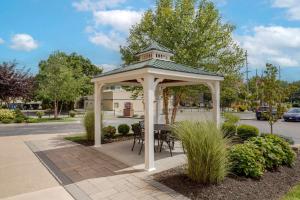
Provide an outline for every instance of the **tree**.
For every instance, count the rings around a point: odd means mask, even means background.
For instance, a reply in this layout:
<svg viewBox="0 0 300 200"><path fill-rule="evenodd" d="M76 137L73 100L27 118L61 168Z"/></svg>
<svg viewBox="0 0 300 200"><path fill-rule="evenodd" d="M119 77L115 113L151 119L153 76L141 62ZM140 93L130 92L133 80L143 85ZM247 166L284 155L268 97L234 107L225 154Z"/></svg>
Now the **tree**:
<svg viewBox="0 0 300 200"><path fill-rule="evenodd" d="M66 58L66 60L67 66L73 70L73 75L76 80L80 80L81 83L80 88L80 95L82 96L86 96L92 94L93 94L93 84L91 83L91 79L96 75L101 73L102 72L102 68L95 66L97 65L92 64L90 60L76 53L72 53L69 55L62 53Z"/></svg>
<svg viewBox="0 0 300 200"><path fill-rule="evenodd" d="M273 133L273 126L282 115L284 111L283 108L282 103L283 101L287 96L286 90L283 88L280 82L277 78L278 72L277 68L274 65L270 64L266 64L266 69L264 72L264 77L263 77L261 86L263 97L262 95L263 101L263 102L267 104L268 105L268 109L266 113L264 113L264 114L267 119L270 126L271 132L272 135ZM274 113L274 109L277 109L276 114Z"/></svg>
<svg viewBox="0 0 300 200"><path fill-rule="evenodd" d="M15 62L3 62L0 66L0 100L5 102L7 104L11 101L9 100L14 100L17 98L27 99L31 99L34 89L34 77L30 74L28 70L27 71L23 69L18 70L17 67L17 63Z"/></svg>
<svg viewBox="0 0 300 200"><path fill-rule="evenodd" d="M201 68L213 72L225 74L225 80L229 76L240 76L239 70L244 60L244 51L236 44L232 38L233 26L227 23L223 23L219 13L217 9L213 3L205 0L195 1L197 0L175 0L173 5L173 0L158 0L157 5L155 10L149 10L145 12L140 23L136 24L132 28L127 42L128 46L121 47L122 58L126 65L136 61L135 54L147 46L153 40L169 48L175 53L173 61L191 66L195 68ZM234 84L222 85L222 92L225 88L232 87ZM185 96L179 92L175 92L175 98ZM167 106L169 98L164 95L164 105ZM170 89L166 88L164 94L171 94ZM168 108L164 108L164 112L168 111ZM174 105L175 110L179 105ZM185 90L187 94L191 90ZM167 123L169 121L166 117ZM178 113L173 111L172 113ZM169 115L165 113L165 116ZM175 117L170 118L175 119Z"/></svg>
<svg viewBox="0 0 300 200"><path fill-rule="evenodd" d="M58 118L58 105L59 101L74 101L80 94L80 87L82 84L82 79L75 79L73 71L68 66L67 57L63 54L59 52L54 52L56 53L51 54L48 59L39 63L39 72L37 76L38 84L38 88L37 92L39 97L43 99L48 99L52 101L54 105L54 118Z"/></svg>

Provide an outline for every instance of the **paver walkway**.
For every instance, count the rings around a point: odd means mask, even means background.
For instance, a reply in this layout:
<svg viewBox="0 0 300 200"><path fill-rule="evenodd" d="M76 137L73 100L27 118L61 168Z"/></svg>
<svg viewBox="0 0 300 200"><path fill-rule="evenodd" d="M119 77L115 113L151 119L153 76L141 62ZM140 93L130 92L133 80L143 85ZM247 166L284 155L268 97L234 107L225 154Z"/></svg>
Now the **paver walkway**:
<svg viewBox="0 0 300 200"><path fill-rule="evenodd" d="M46 140L42 141L35 141L28 144L35 153L61 183L64 187L75 199L86 200L94 199L95 200L101 199L118 200L129 200L141 199L156 200L160 199L164 200L173 199L188 199L169 188L153 180L149 175L149 173L143 170L139 170L125 164L107 155L96 150L92 147L86 147L79 145L74 145L67 144L65 148L61 143L58 147L57 142Z"/></svg>

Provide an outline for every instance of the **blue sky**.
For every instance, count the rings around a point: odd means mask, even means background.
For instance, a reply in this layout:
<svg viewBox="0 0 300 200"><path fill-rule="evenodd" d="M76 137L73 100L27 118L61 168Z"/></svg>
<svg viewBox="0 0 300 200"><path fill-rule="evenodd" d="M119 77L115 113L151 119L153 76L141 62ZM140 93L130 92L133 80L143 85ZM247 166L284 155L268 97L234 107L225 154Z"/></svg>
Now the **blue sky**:
<svg viewBox="0 0 300 200"><path fill-rule="evenodd" d="M47 58L50 53L56 50L64 51L68 53L76 52L87 57L95 64L103 66L107 70L121 63L118 46L125 43L129 28L133 24L139 21L142 14L146 9L154 7L155 0L28 0L10 0L0 2L0 62L15 60L22 66L29 67L34 74L37 70L39 60ZM253 1L231 0L214 0L220 10L223 20L233 24L237 27L233 37L249 54L250 71L253 75L256 70L261 73L265 62L270 62L281 66L282 72L282 78L289 81L300 80L300 0L259 0Z"/></svg>

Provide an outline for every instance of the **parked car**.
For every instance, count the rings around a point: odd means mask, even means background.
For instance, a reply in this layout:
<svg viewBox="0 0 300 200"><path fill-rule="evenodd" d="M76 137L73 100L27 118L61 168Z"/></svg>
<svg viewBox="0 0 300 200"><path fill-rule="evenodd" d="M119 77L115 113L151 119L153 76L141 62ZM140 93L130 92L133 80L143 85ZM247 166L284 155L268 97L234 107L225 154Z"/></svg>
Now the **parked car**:
<svg viewBox="0 0 300 200"><path fill-rule="evenodd" d="M287 112L283 114L285 115L283 115L284 121L300 121L300 108L292 108Z"/></svg>
<svg viewBox="0 0 300 200"><path fill-rule="evenodd" d="M264 114L265 113L267 113L269 109L269 107L267 106L263 106L259 107L256 111L256 116L257 120L266 120L266 118ZM277 109L273 109L272 111L272 115L275 116L277 113Z"/></svg>

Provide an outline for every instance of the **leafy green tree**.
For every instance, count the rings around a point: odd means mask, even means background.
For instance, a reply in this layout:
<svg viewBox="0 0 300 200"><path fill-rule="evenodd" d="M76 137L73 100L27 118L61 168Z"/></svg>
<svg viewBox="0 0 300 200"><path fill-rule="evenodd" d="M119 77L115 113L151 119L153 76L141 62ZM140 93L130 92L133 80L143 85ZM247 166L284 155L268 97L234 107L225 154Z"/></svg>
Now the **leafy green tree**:
<svg viewBox="0 0 300 200"><path fill-rule="evenodd" d="M268 109L266 113L264 113L264 114L268 121L270 126L271 132L272 135L273 133L273 127L274 125L282 115L284 111L283 108L282 104L283 100L287 97L287 92L282 86L280 82L277 78L278 72L277 68L274 65L270 64L266 64L266 69L264 72L264 77L263 77L261 86L263 97L263 102L267 104L268 105ZM272 111L277 108L276 114Z"/></svg>
<svg viewBox="0 0 300 200"><path fill-rule="evenodd" d="M80 88L80 95L83 96L89 95L93 93L93 84L91 83L91 79L96 75L101 73L103 69L99 67L93 64L92 64L90 60L82 56L75 53L72 53L69 55L62 53L66 58L67 66L73 70L73 75L76 80L80 80L81 83Z"/></svg>
<svg viewBox="0 0 300 200"><path fill-rule="evenodd" d="M56 53L51 54L48 59L39 63L39 71L37 76L38 86L37 93L40 98L44 99L48 99L52 101L54 106L54 117L57 118L58 116L58 103L62 101L74 101L80 94L80 87L82 83L82 79L75 79L74 76L73 70L68 67L67 57L63 53L59 52L54 52Z"/></svg>
<svg viewBox="0 0 300 200"><path fill-rule="evenodd" d="M197 68L203 68L206 70L224 74L226 79L230 76L240 76L239 70L244 60L244 52L234 41L232 37L232 33L235 27L228 23L223 23L218 10L212 2L205 0L158 0L155 9L146 11L143 16L141 22L132 27L128 40L128 46L121 47L122 58L126 65L138 60L134 55L147 46L153 40L171 49L175 54L172 60L176 62L188 65ZM226 88L236 85L231 83L222 85L222 91ZM176 96L174 98L185 96L179 92L174 92ZM164 97L164 105L167 106L168 97ZM166 87L164 94L171 94ZM168 108L164 108L164 112L168 112ZM186 87L186 93L189 93L188 87ZM177 108L176 104L173 108Z"/></svg>

